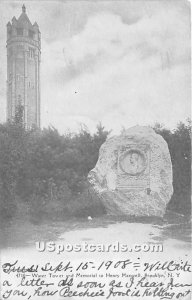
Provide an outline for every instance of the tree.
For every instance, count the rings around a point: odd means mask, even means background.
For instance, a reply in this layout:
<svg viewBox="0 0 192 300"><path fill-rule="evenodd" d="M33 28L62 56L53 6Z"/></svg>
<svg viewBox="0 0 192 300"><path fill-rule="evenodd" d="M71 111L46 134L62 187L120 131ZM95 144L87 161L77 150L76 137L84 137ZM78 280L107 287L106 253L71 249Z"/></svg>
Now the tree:
<svg viewBox="0 0 192 300"><path fill-rule="evenodd" d="M172 132L168 129L161 125L157 123L155 124L154 129L158 134L162 135L165 140L167 141L171 157L173 170L173 183L174 193L172 198L169 204L168 208L180 213L186 214L190 214L191 210L191 124L190 120L187 120L186 124L182 122L178 124L176 129Z"/></svg>

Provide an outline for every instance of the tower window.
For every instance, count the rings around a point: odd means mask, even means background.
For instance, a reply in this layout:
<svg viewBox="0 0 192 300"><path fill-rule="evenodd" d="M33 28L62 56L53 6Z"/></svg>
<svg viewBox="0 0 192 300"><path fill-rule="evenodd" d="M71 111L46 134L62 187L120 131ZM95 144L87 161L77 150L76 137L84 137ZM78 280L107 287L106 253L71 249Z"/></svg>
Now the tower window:
<svg viewBox="0 0 192 300"><path fill-rule="evenodd" d="M10 71L9 76L9 82L13 81L12 80L12 73Z"/></svg>
<svg viewBox="0 0 192 300"><path fill-rule="evenodd" d="M23 29L21 28L17 28L17 35L19 36L23 36Z"/></svg>
<svg viewBox="0 0 192 300"><path fill-rule="evenodd" d="M22 101L21 96L19 93L18 98L18 104L22 105L21 104L21 99Z"/></svg>
<svg viewBox="0 0 192 300"><path fill-rule="evenodd" d="M34 33L31 29L30 31L29 29L28 36L33 39L34 37Z"/></svg>
<svg viewBox="0 0 192 300"><path fill-rule="evenodd" d="M8 36L11 37L12 33L12 29L9 29L8 32Z"/></svg>
<svg viewBox="0 0 192 300"><path fill-rule="evenodd" d="M13 52L12 48L11 47L8 51L9 55L12 56Z"/></svg>
<svg viewBox="0 0 192 300"><path fill-rule="evenodd" d="M25 48L21 45L17 45L16 47L17 51L25 50L23 49Z"/></svg>
<svg viewBox="0 0 192 300"><path fill-rule="evenodd" d="M29 48L28 54L29 58L34 58L34 49L30 47Z"/></svg>
<svg viewBox="0 0 192 300"><path fill-rule="evenodd" d="M34 83L30 81L28 81L28 88L33 89L34 89Z"/></svg>

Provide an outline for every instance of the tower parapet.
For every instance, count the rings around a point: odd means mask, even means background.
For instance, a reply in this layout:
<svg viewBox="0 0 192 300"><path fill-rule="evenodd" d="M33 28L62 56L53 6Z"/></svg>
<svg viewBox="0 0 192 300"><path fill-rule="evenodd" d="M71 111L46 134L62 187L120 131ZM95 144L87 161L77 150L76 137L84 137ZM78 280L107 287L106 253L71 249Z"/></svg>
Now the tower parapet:
<svg viewBox="0 0 192 300"><path fill-rule="evenodd" d="M15 117L16 107L21 104L24 109L24 124L29 128L34 125L40 128L40 66L41 44L41 38L38 24L35 22L33 26L26 13L26 8L23 4L22 8L22 12L19 18L17 19L13 16L12 23L8 21L7 28L7 119L9 120Z"/></svg>

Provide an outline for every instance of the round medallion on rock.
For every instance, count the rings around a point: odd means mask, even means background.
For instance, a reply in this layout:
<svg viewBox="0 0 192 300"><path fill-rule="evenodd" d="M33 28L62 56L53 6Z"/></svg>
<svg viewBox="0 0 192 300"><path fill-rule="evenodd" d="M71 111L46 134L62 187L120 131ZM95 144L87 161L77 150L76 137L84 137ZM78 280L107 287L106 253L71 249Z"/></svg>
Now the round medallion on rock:
<svg viewBox="0 0 192 300"><path fill-rule="evenodd" d="M122 171L128 174L133 176L137 175L141 173L146 169L147 163L147 158L146 158L144 153L137 149L131 149L123 154L120 158L119 160L119 164Z"/></svg>

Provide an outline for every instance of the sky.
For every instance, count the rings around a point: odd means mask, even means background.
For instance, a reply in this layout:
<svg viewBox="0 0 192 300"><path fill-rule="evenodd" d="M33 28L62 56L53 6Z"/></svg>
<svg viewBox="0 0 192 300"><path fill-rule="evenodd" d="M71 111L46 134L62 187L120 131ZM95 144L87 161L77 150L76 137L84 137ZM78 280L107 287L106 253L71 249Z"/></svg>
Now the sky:
<svg viewBox="0 0 192 300"><path fill-rule="evenodd" d="M6 25L14 15L17 19L21 13L21 6L25 4L27 14L32 23L37 22L40 28L42 41L41 52L41 121L42 127L55 126L61 133L78 130L81 124L85 124L93 132L100 121L108 130L118 133L124 128L128 128L135 125L153 125L156 121L171 129L180 121L185 121L190 115L190 3L184 0L176 1L168 0L116 1L112 0L104 1L80 1L76 0L72 1L4 1L0 0L0 122L4 122L6 118Z"/></svg>

